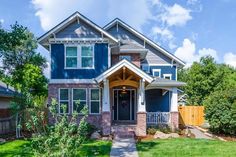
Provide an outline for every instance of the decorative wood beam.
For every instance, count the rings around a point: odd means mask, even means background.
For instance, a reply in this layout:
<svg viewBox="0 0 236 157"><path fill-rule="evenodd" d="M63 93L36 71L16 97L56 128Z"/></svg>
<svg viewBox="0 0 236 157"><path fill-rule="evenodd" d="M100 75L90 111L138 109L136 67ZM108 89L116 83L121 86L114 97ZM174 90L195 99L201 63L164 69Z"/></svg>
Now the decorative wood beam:
<svg viewBox="0 0 236 157"><path fill-rule="evenodd" d="M125 78L126 67L123 67L123 80L125 80L126 76Z"/></svg>
<svg viewBox="0 0 236 157"><path fill-rule="evenodd" d="M125 86L130 86L138 88L139 86L139 82L128 80L124 80L122 81L114 81L110 82L110 88L112 88L116 86L127 85Z"/></svg>

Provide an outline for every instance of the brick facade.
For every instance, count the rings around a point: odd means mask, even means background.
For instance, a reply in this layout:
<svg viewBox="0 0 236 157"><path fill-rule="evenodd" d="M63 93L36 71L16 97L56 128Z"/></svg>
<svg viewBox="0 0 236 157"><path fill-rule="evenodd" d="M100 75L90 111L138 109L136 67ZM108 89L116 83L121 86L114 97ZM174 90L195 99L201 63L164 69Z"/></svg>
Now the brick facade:
<svg viewBox="0 0 236 157"><path fill-rule="evenodd" d="M140 67L141 66L140 59L140 54L136 53L127 53L123 54L120 54L120 55L124 55L131 56L131 62L137 66ZM113 55L112 54L111 61L112 65L113 65L119 62L119 55Z"/></svg>
<svg viewBox="0 0 236 157"><path fill-rule="evenodd" d="M137 112L137 120L136 135L139 136L146 136L146 130L147 126L146 121L146 112Z"/></svg>
<svg viewBox="0 0 236 157"><path fill-rule="evenodd" d="M172 131L174 131L179 128L179 112L170 112L170 126Z"/></svg>
<svg viewBox="0 0 236 157"><path fill-rule="evenodd" d="M59 96L59 92L58 92L60 88L70 88L68 89L77 88L86 88L87 90L87 102L89 102L90 95L89 94L89 88L97 88L97 85L95 84L49 84L48 87L48 101L50 105L50 103L52 98L56 99L58 102ZM101 125L100 125L102 121L102 118L101 114L89 114L87 118L87 120L90 124L94 125L98 128L101 129ZM69 116L71 116L72 110L72 101L70 98L69 105ZM50 115L49 117L49 122L51 125L54 121L52 117ZM83 116L79 116L77 121L79 122L82 117ZM71 97L72 93L71 89L68 96ZM102 102L101 100L100 105L100 112L101 110ZM87 104L88 106L89 108L89 104Z"/></svg>
<svg viewBox="0 0 236 157"><path fill-rule="evenodd" d="M110 135L111 133L111 113L109 112L103 112L102 115L102 131L103 135Z"/></svg>

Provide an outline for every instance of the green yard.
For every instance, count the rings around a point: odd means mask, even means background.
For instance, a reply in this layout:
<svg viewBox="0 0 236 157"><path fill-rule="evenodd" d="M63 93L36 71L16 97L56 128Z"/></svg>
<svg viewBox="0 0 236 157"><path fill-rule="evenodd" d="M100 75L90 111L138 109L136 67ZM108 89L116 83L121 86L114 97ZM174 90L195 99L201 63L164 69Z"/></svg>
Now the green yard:
<svg viewBox="0 0 236 157"><path fill-rule="evenodd" d="M236 155L236 142L225 142L214 140L192 139L182 138L177 139L155 140L148 141L144 141L140 142L137 144L137 148L139 152L139 156L142 157L190 157L188 156L195 157L235 157Z"/></svg>
<svg viewBox="0 0 236 157"><path fill-rule="evenodd" d="M89 141L85 143L79 148L78 149L78 156L84 157L85 156L91 157L90 156L108 157L110 152L111 146L112 143L109 141ZM14 141L5 143L0 145L0 157L5 157L22 156L26 156L28 157L33 156L30 150L30 143L29 141L21 140L16 140Z"/></svg>

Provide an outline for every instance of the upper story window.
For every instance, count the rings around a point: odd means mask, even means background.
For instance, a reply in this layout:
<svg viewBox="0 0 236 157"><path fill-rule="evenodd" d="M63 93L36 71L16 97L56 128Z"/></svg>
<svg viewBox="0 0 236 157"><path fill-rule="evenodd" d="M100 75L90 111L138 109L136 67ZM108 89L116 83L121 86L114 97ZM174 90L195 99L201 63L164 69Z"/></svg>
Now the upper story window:
<svg viewBox="0 0 236 157"><path fill-rule="evenodd" d="M150 69L149 65L147 64L142 64L141 66L142 70L146 72L147 73L149 73Z"/></svg>
<svg viewBox="0 0 236 157"><path fill-rule="evenodd" d="M153 71L153 76L157 77L161 77L161 69L153 69L152 73Z"/></svg>
<svg viewBox="0 0 236 157"><path fill-rule="evenodd" d="M66 46L65 53L65 68L68 69L81 69L94 68L94 46L92 45L80 45L78 46Z"/></svg>
<svg viewBox="0 0 236 157"><path fill-rule="evenodd" d="M131 56L129 55L120 55L119 58L119 60L121 60L125 59L129 61L131 61Z"/></svg>
<svg viewBox="0 0 236 157"><path fill-rule="evenodd" d="M172 80L172 74L163 74L163 77L166 79Z"/></svg>
<svg viewBox="0 0 236 157"><path fill-rule="evenodd" d="M69 68L77 68L78 66L78 58L77 47L66 47L66 59L65 57L66 67Z"/></svg>

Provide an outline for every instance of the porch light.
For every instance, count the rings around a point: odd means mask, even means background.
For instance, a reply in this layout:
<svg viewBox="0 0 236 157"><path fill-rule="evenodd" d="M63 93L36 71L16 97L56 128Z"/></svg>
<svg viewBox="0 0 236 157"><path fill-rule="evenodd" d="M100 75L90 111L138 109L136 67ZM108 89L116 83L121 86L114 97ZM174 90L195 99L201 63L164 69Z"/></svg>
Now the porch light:
<svg viewBox="0 0 236 157"><path fill-rule="evenodd" d="M124 94L128 93L126 91L126 87L124 85L122 88L122 92L120 93Z"/></svg>

